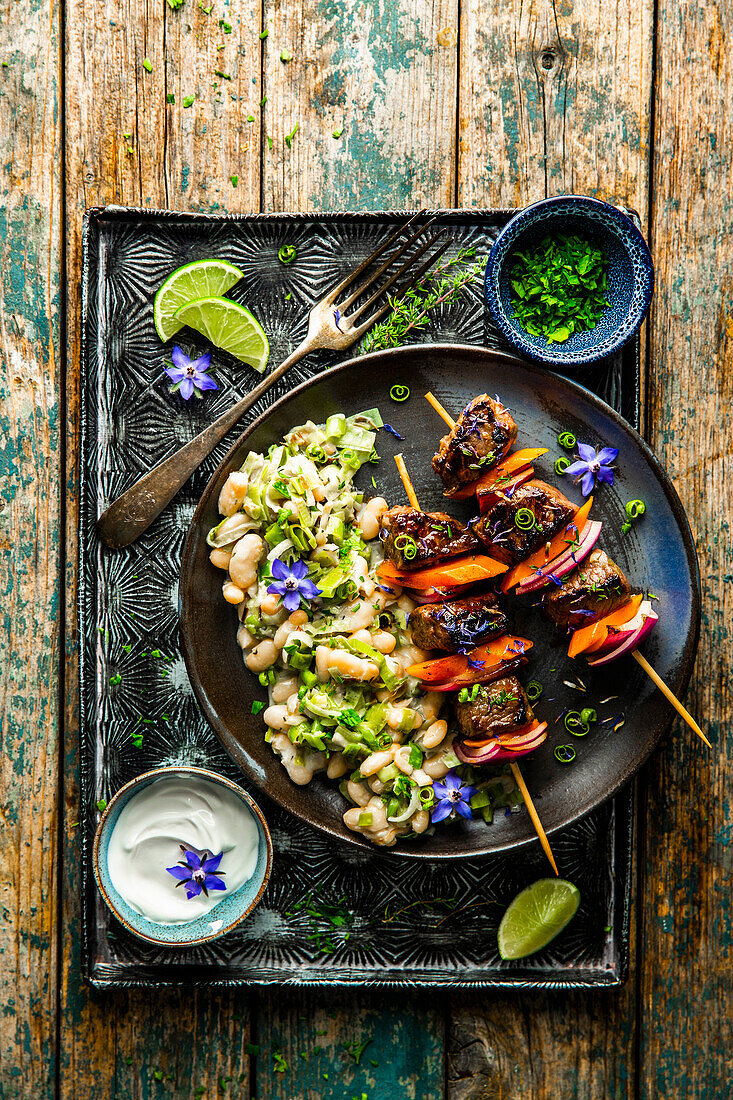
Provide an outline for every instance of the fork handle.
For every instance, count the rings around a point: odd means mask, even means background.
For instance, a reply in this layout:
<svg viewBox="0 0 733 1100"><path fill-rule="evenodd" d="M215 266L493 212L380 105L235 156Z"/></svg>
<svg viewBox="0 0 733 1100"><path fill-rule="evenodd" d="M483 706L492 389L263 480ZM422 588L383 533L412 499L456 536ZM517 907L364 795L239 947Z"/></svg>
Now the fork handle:
<svg viewBox="0 0 733 1100"><path fill-rule="evenodd" d="M315 344L306 338L277 368L266 376L253 390L200 433L145 475L113 502L99 517L97 525L100 538L110 549L119 549L129 545L143 534L231 428L286 371L314 348Z"/></svg>

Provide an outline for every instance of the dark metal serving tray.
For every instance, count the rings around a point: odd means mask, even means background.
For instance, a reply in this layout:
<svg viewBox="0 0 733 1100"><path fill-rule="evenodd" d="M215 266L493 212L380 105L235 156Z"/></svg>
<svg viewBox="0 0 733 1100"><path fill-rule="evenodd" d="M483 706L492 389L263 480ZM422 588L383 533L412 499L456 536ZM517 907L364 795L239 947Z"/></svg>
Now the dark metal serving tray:
<svg viewBox="0 0 733 1100"><path fill-rule="evenodd" d="M240 430L291 387L337 361L330 353L316 353L292 369L230 434L143 538L124 551L107 551L96 538L96 519L107 504L255 384L255 372L222 356L214 360L220 391L186 405L170 389L162 370L171 349L161 345L153 325L152 297L165 276L180 264L215 254L240 266L245 278L230 294L256 312L271 340L271 362L278 363L304 335L309 306L404 219L404 213L359 213L210 216L107 207L86 212L83 237L82 416L80 554L81 817L84 903L83 958L85 976L97 987L186 983L518 986L561 988L620 984L627 970L633 833L633 792L630 788L552 840L561 868L581 890L581 910L566 932L546 950L520 964L501 962L496 949L496 931L503 909L519 889L548 872L540 849L449 864L408 861L333 843L253 790L271 827L275 851L272 879L262 902L248 921L221 941L190 950L157 949L134 938L110 915L95 886L90 863L98 800L107 799L132 777L156 766L184 763L210 767L249 787L198 710L185 673L178 637L178 570L187 527L201 491ZM504 348L488 316L478 280L452 306L440 307L416 342L459 342ZM574 375L638 428L640 399L638 338L613 360ZM472 245L482 257L514 211L437 211L438 224L449 227L456 248ZM312 933L329 929L312 921L301 904L314 889L323 903L340 899L353 916L346 941L338 934L334 953L319 953ZM285 267L276 255L284 243L297 247L297 261ZM418 904L449 898L450 906Z"/></svg>

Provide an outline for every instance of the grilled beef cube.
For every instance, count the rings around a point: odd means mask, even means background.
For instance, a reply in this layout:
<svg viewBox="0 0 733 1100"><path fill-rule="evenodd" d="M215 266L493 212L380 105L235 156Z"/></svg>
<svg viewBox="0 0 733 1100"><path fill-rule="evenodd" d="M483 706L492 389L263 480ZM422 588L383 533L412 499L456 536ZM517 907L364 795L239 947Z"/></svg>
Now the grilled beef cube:
<svg viewBox="0 0 733 1100"><path fill-rule="evenodd" d="M516 677L511 676L497 680L490 684L481 686L474 700L465 702L456 701L456 715L461 730L460 739L481 741L502 734L510 734L534 721L534 712L520 683Z"/></svg>
<svg viewBox="0 0 733 1100"><path fill-rule="evenodd" d="M517 426L510 414L501 403L484 394L473 399L463 411L449 433L441 439L438 451L432 461L433 468L443 481L448 495L478 478L495 464L507 453L517 436Z"/></svg>
<svg viewBox="0 0 733 1100"><path fill-rule="evenodd" d="M572 630L592 624L626 603L632 593L631 586L621 569L601 549L594 549L588 556L573 572L562 579L562 585L553 588L544 598L543 606L547 615L556 625Z"/></svg>
<svg viewBox="0 0 733 1100"><path fill-rule="evenodd" d="M395 506L381 516L379 536L383 541L385 556L400 570L417 570L447 559L476 552L482 549L481 545L463 524L443 512L427 513L409 507Z"/></svg>
<svg viewBox="0 0 733 1100"><path fill-rule="evenodd" d="M469 522L469 529L484 543L492 557L511 566L525 560L545 543L550 540L570 521L576 510L575 506L558 490L538 479L531 479L503 496L484 514ZM519 509L529 510L534 517L535 523L527 530L522 523L525 513L517 520Z"/></svg>
<svg viewBox="0 0 733 1100"><path fill-rule="evenodd" d="M454 653L473 648L507 632L508 620L497 596L489 593L437 604L427 604L416 608L410 614L409 623L413 644L424 649L438 649Z"/></svg>

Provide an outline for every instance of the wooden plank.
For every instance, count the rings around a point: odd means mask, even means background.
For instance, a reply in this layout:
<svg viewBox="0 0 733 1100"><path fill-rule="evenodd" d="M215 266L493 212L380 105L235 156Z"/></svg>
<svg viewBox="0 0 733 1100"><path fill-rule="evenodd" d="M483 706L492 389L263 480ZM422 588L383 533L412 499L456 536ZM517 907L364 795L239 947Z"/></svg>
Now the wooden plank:
<svg viewBox="0 0 733 1100"><path fill-rule="evenodd" d="M408 206L453 206L455 198L455 120L458 0L415 0L399 5L370 0L331 0L317 5L307 0L270 0L264 7L268 35L264 59L266 133L273 141L265 143L263 166L264 209L272 210L385 209ZM284 139L297 124L298 128L289 148ZM294 56L291 61L281 61L283 49Z"/></svg>
<svg viewBox="0 0 733 1100"><path fill-rule="evenodd" d="M263 153L263 207L268 210L373 209L455 205L455 120L458 0L416 0L400 5L342 0L318 4L276 0L263 8L268 35L264 56L265 130ZM426 1100L443 1096L443 1009L436 998L381 997L377 999L365 992L334 994L276 991L261 995L257 1038L263 1049L257 1068L257 1097L264 1098L349 1097L367 1092L370 1100L391 1100L415 1097ZM341 1043L373 1035L366 1066L350 1066ZM272 1070L272 1047L279 1042L289 1053L290 1073L280 1075ZM311 1051L315 1042L324 1052L306 1063L298 1053ZM282 50L293 55L292 60L281 61ZM379 1068L368 1065L371 1056L380 1061ZM284 138L299 126L289 145ZM315 1028L327 1033L314 1040Z"/></svg>
<svg viewBox="0 0 733 1100"><path fill-rule="evenodd" d="M722 4L696 8L661 0L658 23L652 235L657 271L657 288L651 320L654 371L650 381L649 420L652 442L673 480L689 516L698 551L703 585L702 633L696 671L686 702L710 734L714 751L702 751L679 721L650 771L646 839L646 887L639 906L642 914L641 993L644 1021L641 1041L640 1097L683 1095L691 1100L729 1093L733 1021L730 1010L731 915L733 830L729 778L732 753L730 625L733 606L730 582L733 564L728 517L731 511L731 354L733 347L733 168L731 164L733 69L729 46L733 32L733 13Z"/></svg>
<svg viewBox="0 0 733 1100"><path fill-rule="evenodd" d="M564 191L590 194L637 208L644 219L647 209L653 6L648 0L640 6L623 0L608 8L578 0L558 6L545 0L507 6L469 0L462 6L459 117L458 193L461 206L516 206ZM453 997L449 1041L448 1096L453 1100L477 1100L489 1096L536 1098L566 1096L600 1098L634 1095L635 985L633 970L625 989L617 993L543 995L535 993Z"/></svg>
<svg viewBox="0 0 733 1100"><path fill-rule="evenodd" d="M188 1096L249 1096L248 1003L242 992L180 989L152 995L144 990L97 995L82 983L80 976L79 848L74 824L78 819L78 727L76 605L76 529L78 517L78 328L81 220L86 206L111 202L190 209L239 211L259 209L259 121L240 125L240 114L252 113L260 74L259 7L257 1L206 12L209 3L188 0L178 12L161 2L155 9L133 1L121 6L76 0L68 6L66 56L68 268L68 328L67 541L69 560L67 579L67 678L63 918L61 933L62 952L60 1094L69 1098ZM215 68L232 76L232 81L212 76ZM184 107L184 96L196 95L193 105ZM219 18L233 27L228 35ZM142 65L148 57L152 71Z"/></svg>
<svg viewBox="0 0 733 1100"><path fill-rule="evenodd" d="M645 221L647 204L653 13L652 0L638 4L625 0L604 4L573 0L557 5L549 0L504 4L482 0L467 0L462 6L460 67L458 205L517 206L562 192L585 193L635 207Z"/></svg>
<svg viewBox="0 0 733 1100"><path fill-rule="evenodd" d="M0 0L0 586L2 597L0 616L0 770L2 834L0 873L2 899L0 993L0 1096L50 1096L56 1067L56 918L58 902L57 825L58 821L59 691L62 608L60 595L59 318L62 225L60 175L60 34L58 5L42 0Z"/></svg>
<svg viewBox="0 0 733 1100"><path fill-rule="evenodd" d="M438 997L430 993L406 994L402 991L379 991L315 990L283 993L269 1001L269 1010L261 1015L258 1025L259 1054L256 1060L256 1087L258 1100L359 1100L365 1095L374 1100L443 1100L442 1061L444 1020Z"/></svg>

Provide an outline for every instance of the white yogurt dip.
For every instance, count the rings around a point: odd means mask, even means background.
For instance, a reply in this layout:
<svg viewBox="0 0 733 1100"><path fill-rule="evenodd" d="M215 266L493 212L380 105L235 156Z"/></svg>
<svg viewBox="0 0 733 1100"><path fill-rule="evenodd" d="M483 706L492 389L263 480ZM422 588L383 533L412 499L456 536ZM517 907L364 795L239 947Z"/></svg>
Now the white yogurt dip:
<svg viewBox="0 0 733 1100"><path fill-rule="evenodd" d="M109 875L116 890L135 911L157 924L174 925L192 921L213 909L253 875L258 857L258 830L253 814L232 790L201 778L163 777L132 796L120 813L109 840L107 859ZM177 886L176 880L166 869L184 859L181 844L200 853L205 850L212 855L224 854L216 874L224 873L225 891L217 890L188 899L185 885Z"/></svg>

